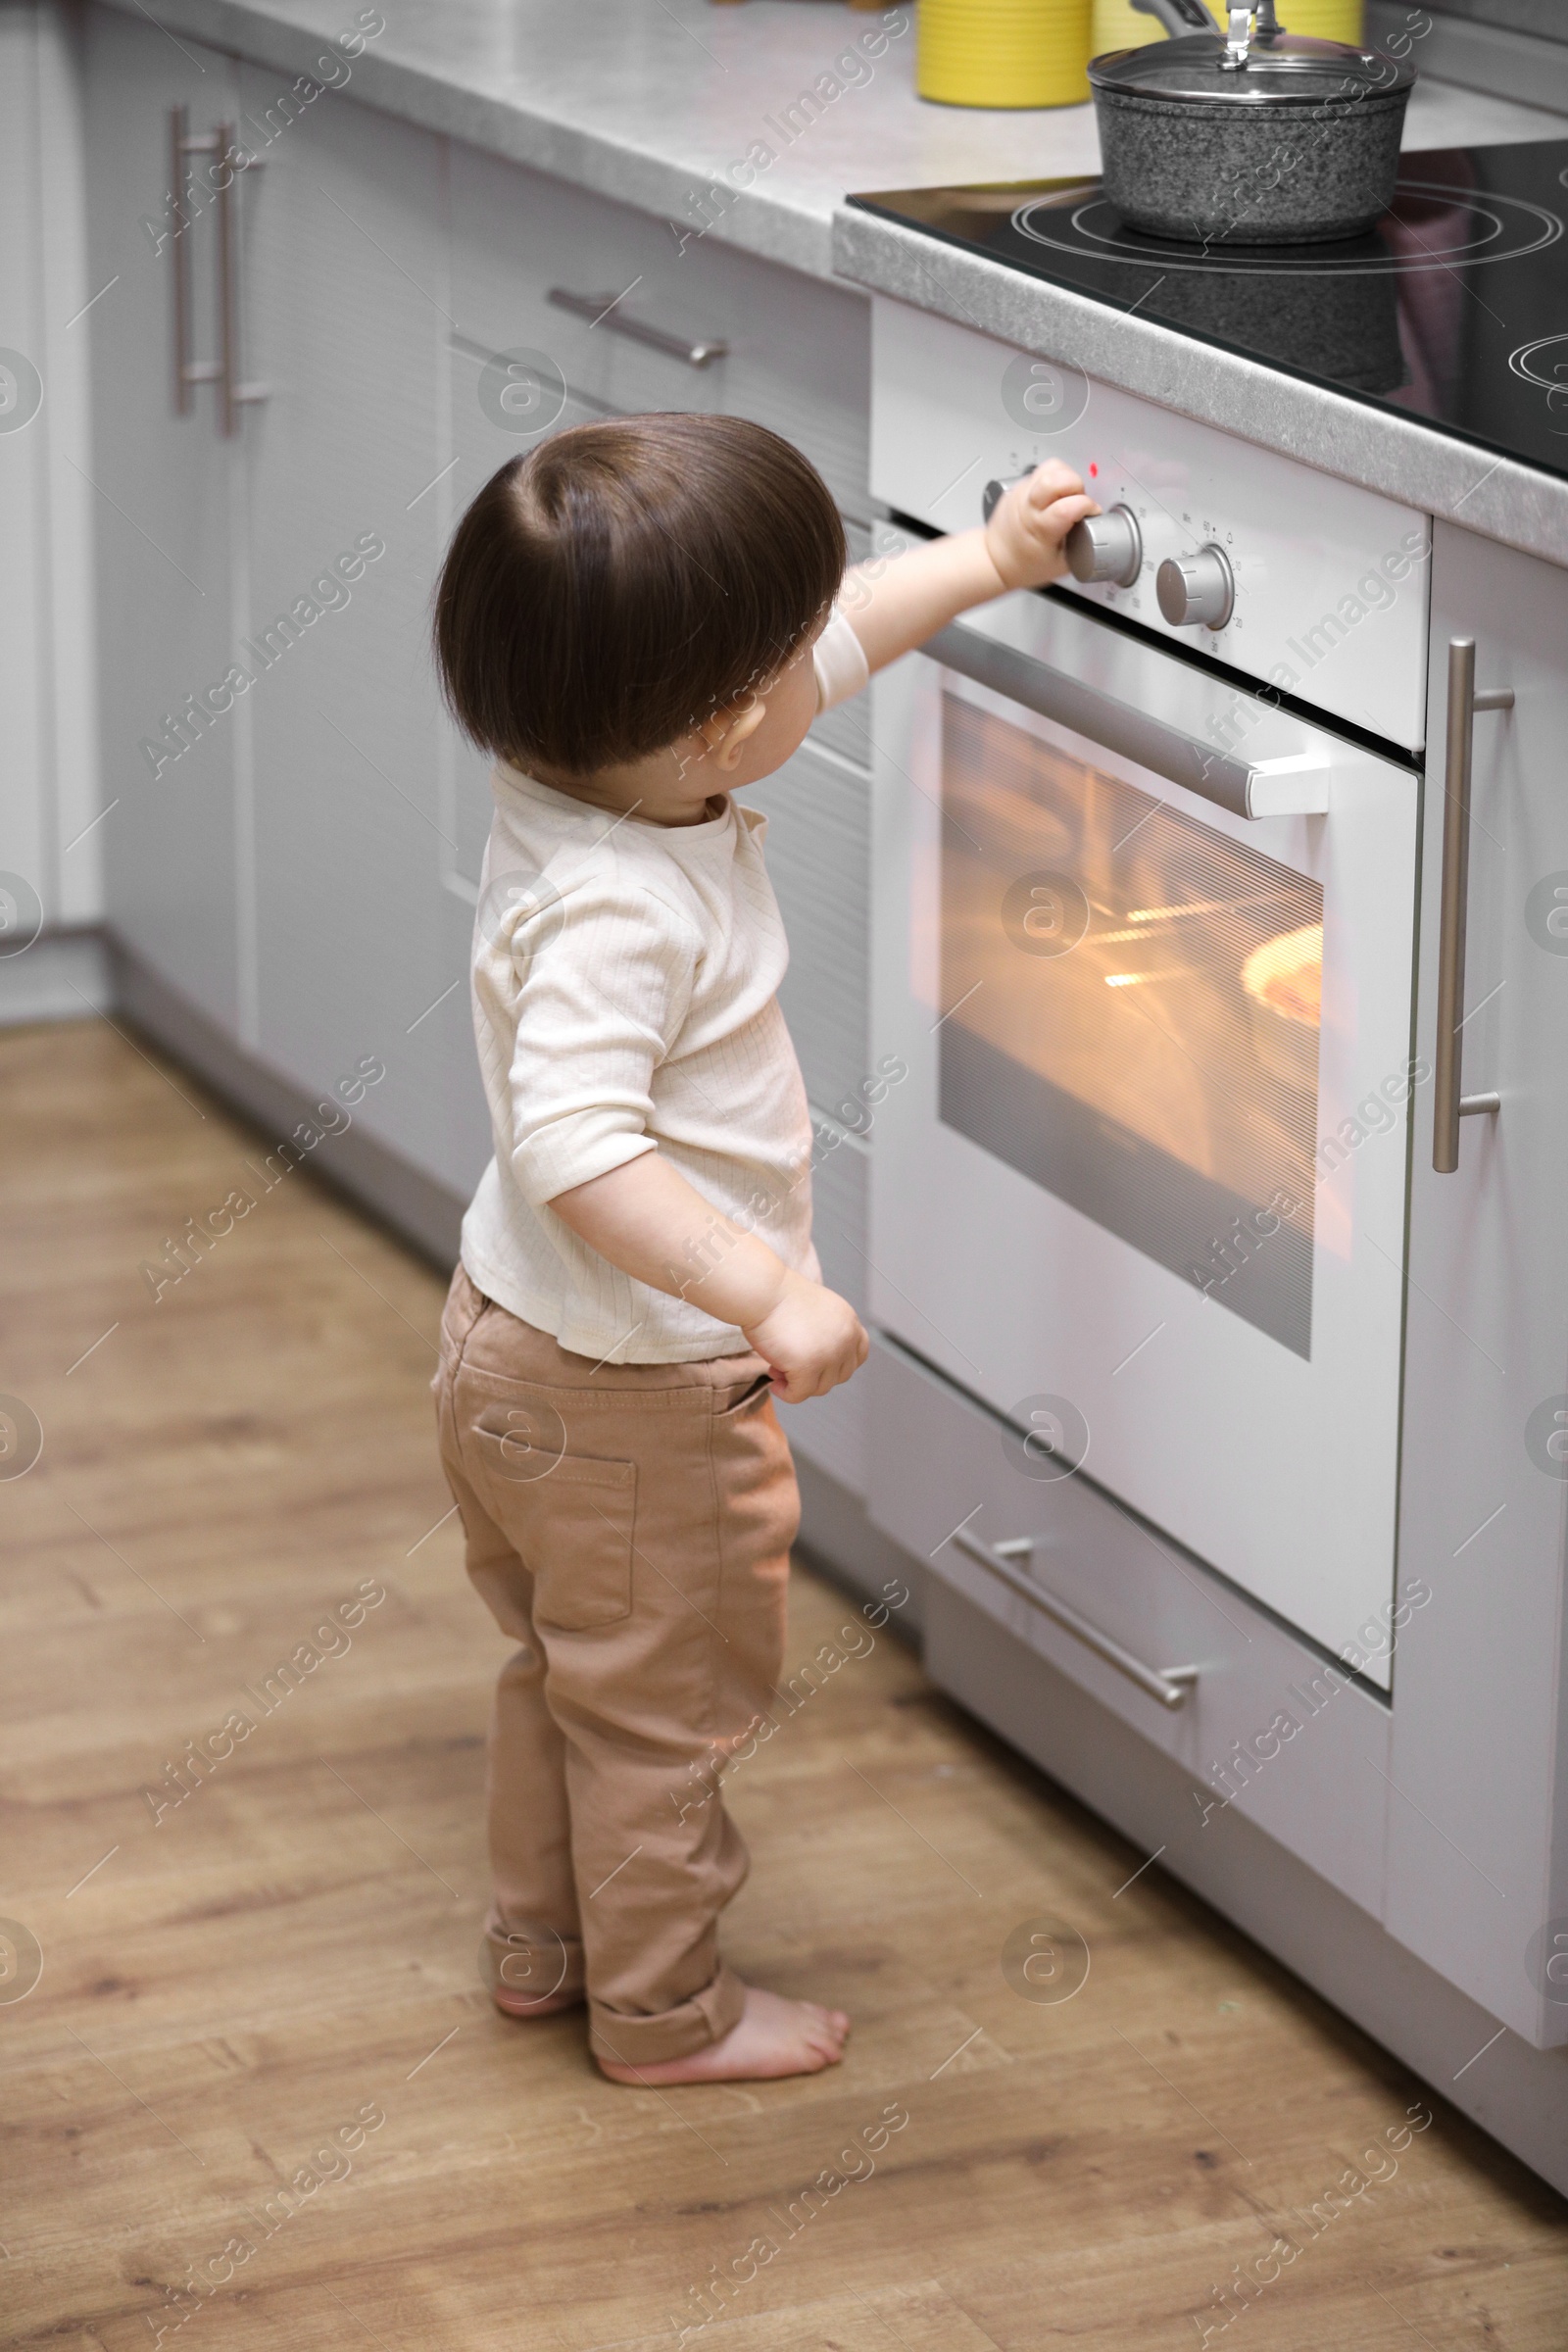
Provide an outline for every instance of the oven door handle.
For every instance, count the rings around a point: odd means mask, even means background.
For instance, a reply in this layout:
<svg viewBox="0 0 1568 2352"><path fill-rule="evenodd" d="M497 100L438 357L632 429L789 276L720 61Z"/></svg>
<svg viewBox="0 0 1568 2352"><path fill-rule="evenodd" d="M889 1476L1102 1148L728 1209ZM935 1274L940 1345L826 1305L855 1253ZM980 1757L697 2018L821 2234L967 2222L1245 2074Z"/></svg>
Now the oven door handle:
<svg viewBox="0 0 1568 2352"><path fill-rule="evenodd" d="M1329 805L1327 762L1314 754L1251 763L1206 745L1174 726L972 628L953 622L920 649L927 657L1190 791L1237 816L1250 819L1326 812Z"/></svg>
<svg viewBox="0 0 1568 2352"><path fill-rule="evenodd" d="M1032 1553L1033 1542L1025 1539L993 1547L961 1526L951 1539L968 1555L1126 1678L1170 1710L1184 1705L1200 1675L1197 1666L1152 1669L1058 1596L1039 1585L1013 1565L1008 1553Z"/></svg>

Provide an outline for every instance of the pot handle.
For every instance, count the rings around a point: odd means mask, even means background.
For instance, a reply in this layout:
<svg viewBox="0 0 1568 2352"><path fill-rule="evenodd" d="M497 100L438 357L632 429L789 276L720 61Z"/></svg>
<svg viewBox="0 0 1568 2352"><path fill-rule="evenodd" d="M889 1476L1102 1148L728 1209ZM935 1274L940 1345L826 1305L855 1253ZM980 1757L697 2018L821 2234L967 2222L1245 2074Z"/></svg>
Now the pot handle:
<svg viewBox="0 0 1568 2352"><path fill-rule="evenodd" d="M1129 0L1134 10L1156 19L1173 38L1193 30L1211 32L1215 30L1214 19L1201 0ZM1277 22L1275 0L1255 0L1256 36L1261 39L1272 38L1284 29Z"/></svg>
<svg viewBox="0 0 1568 2352"><path fill-rule="evenodd" d="M1135 11L1156 19L1171 37L1179 37L1185 32L1195 30L1213 32L1215 27L1214 20L1201 0L1130 0Z"/></svg>

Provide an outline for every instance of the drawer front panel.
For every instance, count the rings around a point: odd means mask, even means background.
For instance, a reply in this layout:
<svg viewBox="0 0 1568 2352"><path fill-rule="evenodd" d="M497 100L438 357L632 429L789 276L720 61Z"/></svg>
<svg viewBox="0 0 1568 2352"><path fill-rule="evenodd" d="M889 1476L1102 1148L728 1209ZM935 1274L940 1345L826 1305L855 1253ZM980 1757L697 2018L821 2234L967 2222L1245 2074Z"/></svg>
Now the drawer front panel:
<svg viewBox="0 0 1568 2352"><path fill-rule="evenodd" d="M863 692L818 715L811 728L810 740L868 772L872 762L871 726L871 695ZM846 516L845 526L849 564L855 566L866 561L873 551L872 530ZM891 534L897 544L904 544L903 535ZM883 536L889 536L887 525L881 526Z"/></svg>
<svg viewBox="0 0 1568 2352"><path fill-rule="evenodd" d="M790 941L791 963L779 995L813 1105L853 1124L853 1105L869 1071L867 1031L869 985L868 912L870 796L868 776L808 745L772 777L747 791L745 801L768 816L765 858Z"/></svg>
<svg viewBox="0 0 1568 2352"><path fill-rule="evenodd" d="M818 1125L812 1171L812 1230L824 1283L865 1315L868 1153L866 1147ZM824 1396L783 1410L783 1422L792 1446L859 1496L865 1490L869 1395L864 1370Z"/></svg>
<svg viewBox="0 0 1568 2352"><path fill-rule="evenodd" d="M846 1298L863 1318L867 1312L866 1276L868 1163L867 1148L850 1139L834 1141L835 1132L818 1124L812 1170L813 1239L826 1284ZM866 1383L862 1374L851 1386L863 1392Z"/></svg>
<svg viewBox="0 0 1568 2352"><path fill-rule="evenodd" d="M1374 1915L1381 1910L1390 1717L1385 1707L1172 1544L1043 1452L1031 1461L1020 1437L892 1345L877 1338L868 1368L871 1418L867 1502L873 1520L1025 1646L1045 1657L1192 1772L1195 1815L1230 1801ZM1148 1666L1197 1668L1197 1682L1184 1706L1168 1710L962 1549L953 1537L960 1527L991 1545L1032 1538L1032 1555L1013 1564Z"/></svg>
<svg viewBox="0 0 1568 2352"><path fill-rule="evenodd" d="M869 306L863 297L704 239L679 250L666 223L496 158L455 146L452 157L453 274L451 308L458 331L494 351L534 350L552 359L571 390L598 409L625 413L676 410L725 413L752 417L794 441L821 470L842 507L861 519L868 515ZM699 368L613 331L620 317L692 341L716 337L728 344L728 356ZM620 300L597 325L548 302L551 288Z"/></svg>

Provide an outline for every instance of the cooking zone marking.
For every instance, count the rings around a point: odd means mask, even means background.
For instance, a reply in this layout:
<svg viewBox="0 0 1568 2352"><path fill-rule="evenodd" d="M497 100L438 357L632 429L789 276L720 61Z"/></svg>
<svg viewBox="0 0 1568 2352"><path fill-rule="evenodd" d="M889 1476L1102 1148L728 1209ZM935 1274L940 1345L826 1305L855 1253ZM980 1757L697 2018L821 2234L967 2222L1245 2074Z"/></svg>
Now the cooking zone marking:
<svg viewBox="0 0 1568 2352"><path fill-rule="evenodd" d="M1516 260L1548 247L1563 237L1561 217L1528 200L1492 194L1484 205L1470 191L1445 183L1403 181L1391 211L1397 222L1412 230L1429 224L1405 220L1400 201L1413 193L1444 198L1463 208L1468 223L1481 224L1485 233L1472 233L1469 241L1441 246L1422 245L1419 255L1396 254L1386 249L1337 263L1303 256L1255 261L1248 257L1200 252L1141 233L1134 248L1118 216L1097 186L1084 189L1085 200L1064 216L1060 199L1034 199L1013 214L1011 225L1024 238L1054 251L1094 259L1173 270L1279 276L1346 276L1417 273L1462 261L1471 266ZM1050 233L1036 224L1037 218L1060 221L1065 216L1077 237ZM1096 216L1104 216L1108 224L1101 227ZM1518 241L1507 239L1510 225Z"/></svg>
<svg viewBox="0 0 1568 2352"><path fill-rule="evenodd" d="M1558 397L1568 400L1568 380L1564 379L1563 370L1568 368L1568 351L1555 361L1551 376L1543 375L1531 364L1539 354L1556 347L1568 346L1568 332L1561 332L1529 342L1512 353L1509 359L1510 371L1546 392L1548 412L1552 410Z"/></svg>

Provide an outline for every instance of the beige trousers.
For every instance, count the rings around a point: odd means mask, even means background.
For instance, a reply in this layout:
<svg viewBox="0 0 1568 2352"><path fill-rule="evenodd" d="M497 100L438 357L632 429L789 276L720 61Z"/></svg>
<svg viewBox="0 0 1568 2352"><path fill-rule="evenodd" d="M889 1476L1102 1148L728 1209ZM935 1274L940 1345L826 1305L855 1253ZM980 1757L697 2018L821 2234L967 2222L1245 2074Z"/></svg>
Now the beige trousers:
<svg viewBox="0 0 1568 2352"><path fill-rule="evenodd" d="M719 1761L768 1710L782 1664L789 1549L800 1516L794 1472L760 1356L750 1353L689 1363L595 1366L484 1298L460 1266L445 1308L436 1395L443 1464L466 1533L468 1573L502 1629L519 1644L500 1673L489 1748L488 1812L494 1896L486 1933L498 1982L512 2006L560 1990L587 1992L593 2047L636 2065L686 2054L725 2034L740 2017L742 1988L717 1956L716 1918L746 1878L748 1853L716 1790Z"/></svg>

